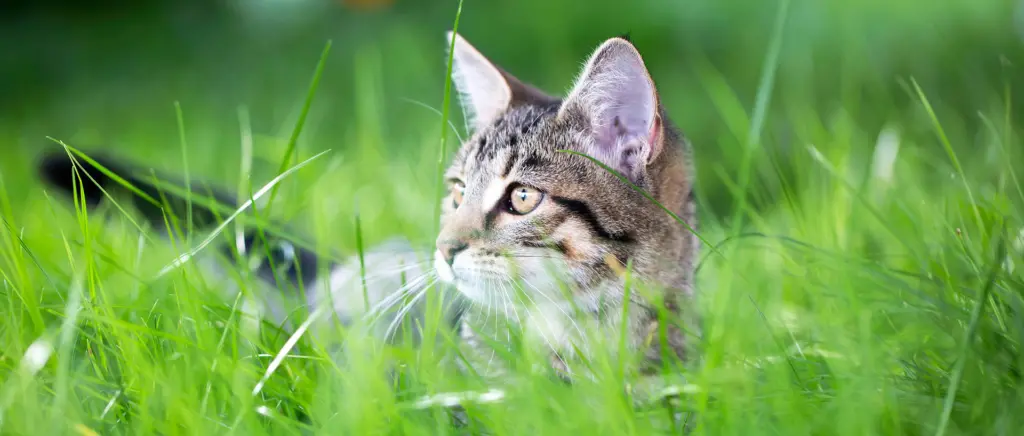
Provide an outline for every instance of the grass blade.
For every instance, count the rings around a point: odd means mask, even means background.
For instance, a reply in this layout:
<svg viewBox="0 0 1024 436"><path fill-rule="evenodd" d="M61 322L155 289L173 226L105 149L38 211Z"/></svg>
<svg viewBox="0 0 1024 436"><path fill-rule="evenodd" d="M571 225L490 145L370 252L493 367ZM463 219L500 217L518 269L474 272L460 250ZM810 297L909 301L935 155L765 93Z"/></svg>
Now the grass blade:
<svg viewBox="0 0 1024 436"><path fill-rule="evenodd" d="M332 45L332 41L328 40L321 54L303 106L298 119L290 137L278 171L279 175L287 169L291 162L292 156L296 149L298 139L301 134L323 71L326 64L326 60ZM271 206L276 196L277 189L276 186L271 192L266 208Z"/></svg>
<svg viewBox="0 0 1024 436"><path fill-rule="evenodd" d="M971 344L978 330L980 320L1000 270L1007 255L1006 236L999 240L996 251L996 256L991 264L982 290L975 303L968 328L961 343L956 364L947 391L939 424L935 436L942 436L946 434L954 403L963 375Z"/></svg>
<svg viewBox="0 0 1024 436"><path fill-rule="evenodd" d="M448 125L450 117L450 107L454 53L455 40L454 35L449 42L449 52L445 80L445 84L442 108L441 133L436 172L436 188L434 217L435 229L435 234L439 232L441 207L441 201L444 191L444 182L443 178L444 170L444 166L447 156ZM452 31L453 35L457 34L460 19L462 11L463 0L459 0Z"/></svg>
<svg viewBox="0 0 1024 436"><path fill-rule="evenodd" d="M971 187L968 183L961 164L939 120L926 96L916 80L910 79L916 93L926 111L947 154L957 173L958 177L963 184L977 222L979 232L984 236L987 236L987 232Z"/></svg>
<svg viewBox="0 0 1024 436"><path fill-rule="evenodd" d="M191 197L192 193L191 176L189 168L187 147L183 115L180 103L176 101L174 105L177 121L180 145L181 147L186 197L186 220L185 237L186 245L191 245L192 236L194 232L193 214Z"/></svg>
<svg viewBox="0 0 1024 436"><path fill-rule="evenodd" d="M223 222L219 225L196 247L187 253L183 254L166 266L158 273L157 278L161 277L192 259L196 254L207 246L220 235L224 228L228 226L236 217L253 205L255 201L261 197L287 177L316 159L328 153L331 150L325 150L289 169L283 172L269 182L252 196L252 198L244 203Z"/></svg>
<svg viewBox="0 0 1024 436"><path fill-rule="evenodd" d="M760 144L760 139L773 89L775 74L778 68L781 47L786 19L788 14L789 0L781 0L777 14L767 56L764 62L757 95L749 129L738 174L739 196L736 200L737 204L734 210L742 211L746 208L747 196L747 190L750 179L751 168L755 151ZM733 218L731 229L732 233L738 233L743 222L743 213L736 213Z"/></svg>

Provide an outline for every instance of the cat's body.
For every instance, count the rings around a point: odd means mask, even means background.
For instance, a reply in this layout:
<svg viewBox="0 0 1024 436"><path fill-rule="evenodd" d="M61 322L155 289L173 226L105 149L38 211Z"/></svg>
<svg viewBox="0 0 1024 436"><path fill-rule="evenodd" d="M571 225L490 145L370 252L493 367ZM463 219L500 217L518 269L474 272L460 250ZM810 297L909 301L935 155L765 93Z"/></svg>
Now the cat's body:
<svg viewBox="0 0 1024 436"><path fill-rule="evenodd" d="M565 99L549 96L497 68L458 35L449 35L453 40L454 78L473 132L456 155L445 176L452 189L444 201L432 270L419 262L413 247L398 241L368 251L366 270L375 277L364 288L371 301L364 301L358 257L335 263L278 238L269 254L277 265L293 264L274 275L265 261L255 271L269 288L304 285L309 312L325 307L346 325L366 316L366 308L391 307L391 318L423 317L423 298L413 302L419 305L408 311L393 294L405 285L399 277L435 276L462 295L443 315L458 328L467 345L483 358L491 355L480 335L490 334L500 342L503 333L489 327L511 324L549 356L550 365L564 376L579 372L573 362L596 351L594 338L624 338L629 351L640 351L648 369L655 368L665 354L682 358L691 344L680 327L656 316L661 308L672 320L690 316L696 239L689 229L663 210L663 206L695 229L695 206L692 193L693 172L687 143L669 122L640 55L627 40L613 37L595 51L572 91ZM71 163L60 153L47 157L44 174L51 183L70 192ZM370 331L388 341L393 338L395 320L387 318ZM274 318L287 317L277 295L267 300ZM94 205L102 196L88 180L80 186ZM258 241L251 232L236 245L253 252ZM164 218L159 208L152 208L144 215L160 228ZM628 183L585 157L564 150L590 155L626 178ZM109 188L112 181L89 168L92 176ZM149 184L144 177L126 179L137 187ZM645 190L662 205L655 204L634 188ZM124 177L130 168L110 168ZM639 285L627 290L628 279ZM155 188L146 192L159 198ZM395 273L381 278L380 271Z"/></svg>
<svg viewBox="0 0 1024 436"><path fill-rule="evenodd" d="M227 301L232 301L242 286L253 286L244 309L250 315L293 330L319 308L323 313L315 327L329 327L336 322L346 326L364 328L368 334L389 342L409 339L414 343L421 341L419 329L409 327L424 323L426 298L422 298L404 312L400 323L395 320L405 307L391 303L398 290L419 290L429 277L429 250L418 250L402 238L393 238L367 250L361 258L356 255L340 256L335 252L318 253L288 236L297 233L278 223L272 228L250 223L238 234L234 225L225 229L219 242L210 245L189 260L214 279ZM137 190L131 197L134 208L153 232L166 236L168 224L179 237L190 214L195 231L202 237L236 209L234 197L224 191L193 182L192 208L182 195L166 189L166 185L183 186L176 178L154 173L148 168L100 153L89 156L99 167L79 157L72 161L65 150L54 150L41 158L40 174L45 182L66 194L76 192L91 210L107 197L125 193L124 182ZM444 322L453 327L457 322L461 311L452 292L441 293ZM239 220L253 218L251 212L239 215ZM107 176L104 171L116 174L122 182ZM75 169L80 180L72 182Z"/></svg>

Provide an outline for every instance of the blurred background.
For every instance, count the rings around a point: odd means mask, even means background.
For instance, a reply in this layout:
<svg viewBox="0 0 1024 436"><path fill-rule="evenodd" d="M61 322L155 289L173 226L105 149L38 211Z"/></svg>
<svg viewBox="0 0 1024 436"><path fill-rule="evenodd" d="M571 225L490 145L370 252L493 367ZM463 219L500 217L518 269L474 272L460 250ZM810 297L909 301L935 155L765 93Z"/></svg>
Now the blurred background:
<svg viewBox="0 0 1024 436"><path fill-rule="evenodd" d="M847 428L850 434L933 434L946 398L954 363L966 363L953 417L957 427L987 434L1011 434L1020 426L1024 288L1024 199L1021 103L1024 99L1024 6L1009 0L465 0L459 31L491 60L522 79L557 95L567 90L589 53L607 38L628 33L643 55L670 115L694 145L701 232L710 242L735 241L727 258L707 255L697 281L708 311L708 362L702 372L713 398L711 434L753 434L772 428L783 434L832 434L820 429ZM119 417L104 418L113 391L140 379L141 423L164 420L166 402L173 433L251 411L249 390L264 369L236 352L197 347L125 326L133 323L179 335L193 319L199 343L223 341L220 316L206 310L207 294L189 278L165 283L190 306L139 287L180 253L165 243L146 245L125 219L87 228L67 205L43 195L32 162L57 139L89 153L112 154L177 177L181 173L236 189L250 143L254 191L277 174L301 113L322 52L331 43L297 146L298 161L328 149L332 152L287 178L270 215L293 222L318 245L348 254L399 234L430 248L436 234L434 212L446 63L444 32L454 27L457 0L194 0L106 1L7 0L0 3L0 213L8 230L0 232L0 266L8 309L0 314L0 337L14 337L2 350L16 356L59 321L72 271L84 259L103 294L91 325L125 369L124 382L105 365L75 382L88 385L102 379L105 393L78 395L86 412L76 414L60 408L61 369L56 371L57 401L51 400L50 385L40 383L38 401L18 399L8 416L63 425L70 416L95 416L116 434ZM568 427L607 414L591 408L587 396L556 397L536 390L569 414L550 414L542 400L497 410L517 429L525 421ZM310 375L329 365L296 358L304 389L293 389L290 376L273 378L279 397L301 399L341 387ZM309 402L395 422L374 402L325 395ZM776 358L784 341L787 359L760 371L741 363L758 356ZM1014 238L1013 256L993 258L1001 226ZM199 388L212 379L221 405L206 410ZM976 360L960 342L977 332ZM993 283L991 305L976 299L984 278L986 292ZM451 114L458 135L465 135L456 101ZM449 160L459 140L450 133L445 156ZM0 355L0 373L19 361ZM997 277L989 265L1002 265L1007 277ZM361 240L356 237L355 211L361 218ZM743 239L756 231L772 237Z"/></svg>
<svg viewBox="0 0 1024 436"><path fill-rule="evenodd" d="M432 169L439 144L440 115L423 106L441 109L446 59L443 32L452 27L457 1L363 0L176 0L83 2L50 0L4 2L0 16L0 144L5 150L3 169L9 181L25 174L24 160L56 138L86 150L111 150L177 172L183 163L174 104L181 103L192 171L214 179L236 180L239 157L240 106L252 127L258 168L276 169L306 95L316 64L328 40L333 42L299 146L303 157L326 148L348 159L364 159L367 147L385 161L425 161L422 170ZM898 125L905 135L934 140L932 126L912 88L912 79L922 86L958 150L971 150L974 133L983 130L979 112L1002 110L1021 91L1021 9L1008 0L865 0L855 1L711 0L643 1L466 0L459 31L497 64L552 93L565 92L589 52L607 37L629 32L647 62L671 115L695 144L707 214L728 215L733 201L720 176L736 170L746 135L773 33L783 5L785 10L777 72L760 142L772 163L753 167L769 175L750 199L763 208L780 199L771 181L792 170L793 153L804 153L815 132L858 140L837 141L864 149L843 151L867 164L878 133L887 125ZM941 160L945 151L933 141L921 147ZM453 121L462 120L453 101ZM832 144L813 145L827 151Z"/></svg>

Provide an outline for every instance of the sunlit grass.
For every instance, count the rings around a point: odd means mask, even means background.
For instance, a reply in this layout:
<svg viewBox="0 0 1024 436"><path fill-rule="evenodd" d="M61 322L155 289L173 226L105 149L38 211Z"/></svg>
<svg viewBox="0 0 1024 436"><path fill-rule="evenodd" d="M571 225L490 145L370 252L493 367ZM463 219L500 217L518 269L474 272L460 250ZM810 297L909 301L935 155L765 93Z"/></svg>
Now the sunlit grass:
<svg viewBox="0 0 1024 436"><path fill-rule="evenodd" d="M1021 189L1015 163L1022 160L1009 91L996 93L967 120L940 109L942 90L914 87L904 108L864 107L857 101L833 101L827 111L808 97L770 87L775 58L769 55L759 94L739 97L709 60L697 59L695 69L710 106L702 108L724 133L693 145L741 159L724 162L697 160L699 199L724 192L728 216L702 209L699 232L711 245L702 248L697 284L705 330L703 358L679 376L677 409L703 434L1013 434L1024 426L1020 383L1024 332L1024 242ZM380 434L492 433L497 434L645 434L679 425L664 404L631 405L617 364L593 362L602 379L571 387L527 369L537 356L504 353L522 369L498 382L456 372L451 363L454 338L442 335L428 347L387 347L349 335L343 362L332 345L342 334L296 334L295 328L311 315L297 310L287 327L256 319L244 307L259 288L239 264L239 275L217 281L191 261L166 269L204 241L206 234L179 237L190 223L170 216L164 229L152 229L130 219L131 209L118 198L90 211L45 191L28 168L32 155L6 155L0 171L0 296L0 375L0 433L9 434ZM422 134L387 135L391 125L406 122L378 117L380 72L370 48L355 54L354 128L345 137L317 136L312 96L325 67L322 57L293 122L278 127L280 134L255 137L247 110L207 119L190 115L191 104L167 105L167 118L125 127L121 140L142 141L132 152L161 169L178 168L191 184L203 179L238 188L239 204L267 193L259 189L300 161L304 167L278 179L283 188L270 205L256 201L256 216L237 216L268 234L289 234L324 255L355 256L396 234L427 248L433 239L439 136L446 145L449 113L442 99L426 103L442 110L421 112ZM680 84L655 77L676 120L687 120ZM892 113L884 133L860 120L873 110ZM458 423L444 403L462 402L468 422ZM86 155L94 145L57 137ZM216 242L232 240L231 225ZM768 96L786 101L778 112ZM0 126L0 133L17 132L16 126ZM241 294L224 293L226 285L241 289ZM162 240L157 231L179 236Z"/></svg>

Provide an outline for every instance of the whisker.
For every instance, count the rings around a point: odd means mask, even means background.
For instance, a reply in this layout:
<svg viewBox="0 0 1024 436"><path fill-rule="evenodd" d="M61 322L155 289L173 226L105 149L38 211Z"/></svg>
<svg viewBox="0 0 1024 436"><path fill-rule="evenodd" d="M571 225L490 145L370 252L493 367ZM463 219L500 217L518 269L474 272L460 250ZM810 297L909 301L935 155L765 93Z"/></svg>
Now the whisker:
<svg viewBox="0 0 1024 436"><path fill-rule="evenodd" d="M392 339L392 335L397 332L397 328L406 314L419 300L422 297L426 294L426 287L416 289L415 295L400 308L385 330L384 337L386 341Z"/></svg>
<svg viewBox="0 0 1024 436"><path fill-rule="evenodd" d="M384 281L393 280L397 280L399 275L410 272L408 271L397 271L390 274L369 276L368 274L365 278L367 285L374 284ZM407 277L404 285L400 285L399 289L402 287L407 286L411 281L422 277L431 275L431 273L421 273L416 275L411 279ZM359 281L360 276L354 276L354 286L360 286ZM393 292L397 292L397 290Z"/></svg>
<svg viewBox="0 0 1024 436"><path fill-rule="evenodd" d="M429 279L433 279L432 274L423 274L410 281L404 286L393 293L376 304L367 312L366 316L375 318L370 322L375 322L383 313L391 309L403 299L413 292L417 292L417 288Z"/></svg>
<svg viewBox="0 0 1024 436"><path fill-rule="evenodd" d="M541 337L549 348L553 350L556 349L551 339L545 331L545 329L540 329ZM554 325L543 310L540 310L539 313L541 317L547 325ZM539 306L533 298L528 295L530 294L523 292L523 296L530 300L531 304L535 307L539 308ZM507 280L513 281L510 275L506 273ZM518 294L517 294L516 298L522 302ZM525 280L525 278L520 277L520 279Z"/></svg>
<svg viewBox="0 0 1024 436"><path fill-rule="evenodd" d="M426 275L421 275L408 283L372 306L363 316L364 320L370 320L371 324L375 322L378 318L397 304L411 292L415 292L415 288L429 277Z"/></svg>
<svg viewBox="0 0 1024 436"><path fill-rule="evenodd" d="M513 259L524 258L537 258L557 260L564 260L564 256L557 255L535 254L510 254L506 257Z"/></svg>
<svg viewBox="0 0 1024 436"><path fill-rule="evenodd" d="M477 279L477 284L489 297L490 304L488 310L488 318L492 319L494 324L493 333L496 340L496 336L500 331L499 326L499 322L501 318L498 313L498 309L499 295L491 284L481 279ZM492 349L491 362L495 356L496 350ZM493 308L493 315L490 313ZM490 366L490 360L487 365Z"/></svg>
<svg viewBox="0 0 1024 436"><path fill-rule="evenodd" d="M498 339L498 335L501 331L498 327L498 323L502 318L498 313L498 308L499 296L497 291L494 286L489 286L489 283L485 290L490 299L490 308L494 309L494 315L490 314L490 309L487 310L488 316L493 318L495 322L495 331L494 329L495 339ZM487 369L494 363L495 359L498 355L498 351L497 347L492 347L490 350L490 358L487 359ZM481 284L485 284L483 280L480 280ZM503 308L505 304L503 300L502 304Z"/></svg>
<svg viewBox="0 0 1024 436"><path fill-rule="evenodd" d="M443 116L442 112L435 108L425 103L409 98L402 97L402 100L422 107L431 111L435 113L439 116ZM451 130L456 136L460 143L465 142L459 132L456 128L450 118L447 123Z"/></svg>
<svg viewBox="0 0 1024 436"><path fill-rule="evenodd" d="M495 299L496 299L495 293L487 289L486 292L488 297L486 317L485 316L484 322L488 321L492 316L492 310L496 311L496 303ZM497 330L497 324L495 321L495 330ZM483 284L483 280L478 283Z"/></svg>
<svg viewBox="0 0 1024 436"><path fill-rule="evenodd" d="M515 289L511 281L511 277L506 274L507 279L507 283L511 289L511 293L504 285L502 287L504 292L508 295L509 301L515 317L517 321L517 324L522 324L522 321L518 314L515 302L512 301L512 297L515 293ZM516 294L516 301L522 304L522 300Z"/></svg>
<svg viewBox="0 0 1024 436"><path fill-rule="evenodd" d="M508 324L508 320L509 316L508 311L508 307L511 303L511 301L504 286L501 281L497 283L501 291L502 300L503 306L503 315L505 324L505 328L507 340L506 344L511 344L511 328Z"/></svg>
<svg viewBox="0 0 1024 436"><path fill-rule="evenodd" d="M427 294L427 290L438 280L433 278L428 284L420 289L415 297L406 304L398 313L385 332L385 339L390 339L397 331L397 327L409 311L414 307L417 302Z"/></svg>
<svg viewBox="0 0 1024 436"><path fill-rule="evenodd" d="M563 307L563 305L556 302L545 292L533 284L525 277L521 277L521 280L526 284L535 290L539 294L546 299L568 319L576 331L582 336L585 334L573 317L569 315L567 311Z"/></svg>
<svg viewBox="0 0 1024 436"><path fill-rule="evenodd" d="M430 262L423 261L425 262L411 263L386 269L374 269L372 273L364 275L367 278L378 278L384 276L392 276L399 273L423 267Z"/></svg>
<svg viewBox="0 0 1024 436"><path fill-rule="evenodd" d="M498 326L499 318L497 305L498 300L492 284L480 278L474 278L474 287L487 295L488 299L486 317L480 322L481 328L480 334L488 334L490 339L497 340L499 331ZM491 356L488 360L486 368L491 369L491 364L495 356L496 350L495 344L487 344L491 351ZM487 333L483 333L486 327L489 322L493 322L493 329Z"/></svg>

